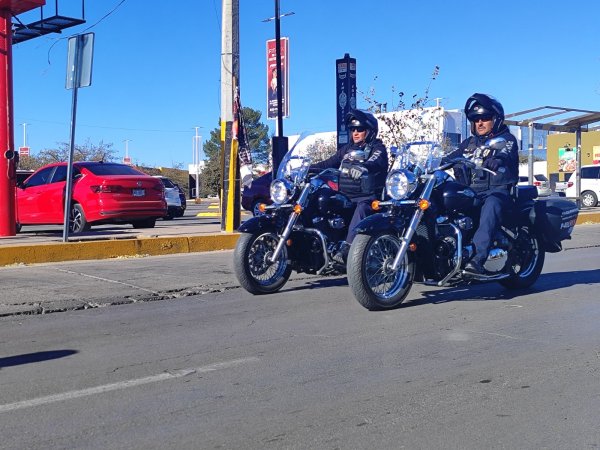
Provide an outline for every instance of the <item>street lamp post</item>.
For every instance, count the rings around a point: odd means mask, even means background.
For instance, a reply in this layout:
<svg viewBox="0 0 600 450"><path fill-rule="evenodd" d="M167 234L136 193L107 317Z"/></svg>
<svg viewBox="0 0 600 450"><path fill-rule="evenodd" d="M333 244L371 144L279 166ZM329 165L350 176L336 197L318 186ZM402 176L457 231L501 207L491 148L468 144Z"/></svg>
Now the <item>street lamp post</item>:
<svg viewBox="0 0 600 450"><path fill-rule="evenodd" d="M282 97L283 99L282 86L281 53L280 18L284 16L293 15L293 12L280 15L280 4L279 0L275 0L275 14L273 18L265 19L264 23L274 19L275 23L275 38L276 60L276 68L277 82L276 86L277 96L277 108L276 133L272 139L273 178L275 178L277 170L281 161L287 152L288 146L288 139L283 134L283 112Z"/></svg>

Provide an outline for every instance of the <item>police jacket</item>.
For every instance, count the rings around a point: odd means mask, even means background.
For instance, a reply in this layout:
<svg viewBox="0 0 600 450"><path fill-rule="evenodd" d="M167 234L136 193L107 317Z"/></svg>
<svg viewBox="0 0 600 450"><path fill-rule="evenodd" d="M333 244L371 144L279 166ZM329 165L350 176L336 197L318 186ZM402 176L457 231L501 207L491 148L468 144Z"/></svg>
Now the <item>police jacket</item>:
<svg viewBox="0 0 600 450"><path fill-rule="evenodd" d="M352 199L353 198L373 195L380 196L384 187L387 174L388 164L388 156L387 151L381 140L377 139L368 144L362 143L360 144L350 143L338 149L334 155L327 159L313 165L314 168L322 169L331 168L340 168L339 190ZM352 179L349 174L349 170L354 166L358 166L366 168L368 172L364 174L357 180ZM365 151L366 157L365 161L361 162L350 159L350 153L355 150L361 150Z"/></svg>
<svg viewBox="0 0 600 450"><path fill-rule="evenodd" d="M504 147L496 150L486 149L481 155L484 161L489 158L496 158L500 163L495 175L483 170L472 170L461 164L457 164L454 168L455 177L458 181L471 187L477 192L503 187L510 188L518 183L518 166L519 162L518 153L518 144L516 138L511 134L506 125L500 128L499 132L494 135L476 136L472 136L463 141L457 149L446 157L448 158L459 157L472 158L479 148L483 146L487 140L493 137L503 137L506 141Z"/></svg>

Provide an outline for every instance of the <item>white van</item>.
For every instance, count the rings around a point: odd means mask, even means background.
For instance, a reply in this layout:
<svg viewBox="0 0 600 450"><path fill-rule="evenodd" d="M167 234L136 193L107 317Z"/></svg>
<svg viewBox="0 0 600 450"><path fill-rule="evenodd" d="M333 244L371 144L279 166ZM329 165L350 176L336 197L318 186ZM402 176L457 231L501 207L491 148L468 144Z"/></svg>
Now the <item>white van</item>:
<svg viewBox="0 0 600 450"><path fill-rule="evenodd" d="M589 207L593 207L597 206L600 195L600 165L587 165L581 167L580 171L581 175L581 190L580 197L582 206ZM566 197L576 197L576 193L575 172L572 172L566 181L567 185L566 193Z"/></svg>

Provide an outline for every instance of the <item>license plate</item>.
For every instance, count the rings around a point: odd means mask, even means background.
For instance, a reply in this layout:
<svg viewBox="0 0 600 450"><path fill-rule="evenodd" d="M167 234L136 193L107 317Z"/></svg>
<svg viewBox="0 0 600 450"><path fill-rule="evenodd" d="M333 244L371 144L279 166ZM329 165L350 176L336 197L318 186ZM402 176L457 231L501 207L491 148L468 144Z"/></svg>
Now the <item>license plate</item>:
<svg viewBox="0 0 600 450"><path fill-rule="evenodd" d="M143 197L145 194L145 189L133 189L133 196L136 197Z"/></svg>

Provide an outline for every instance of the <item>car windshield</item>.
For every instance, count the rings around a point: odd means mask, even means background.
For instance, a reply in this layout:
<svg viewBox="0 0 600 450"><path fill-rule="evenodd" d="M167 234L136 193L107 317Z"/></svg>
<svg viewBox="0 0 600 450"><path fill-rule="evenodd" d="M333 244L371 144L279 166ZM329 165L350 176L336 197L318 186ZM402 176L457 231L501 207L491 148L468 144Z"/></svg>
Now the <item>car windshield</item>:
<svg viewBox="0 0 600 450"><path fill-rule="evenodd" d="M175 184L169 179L167 178L160 178L163 183L163 185L167 188L176 188Z"/></svg>
<svg viewBox="0 0 600 450"><path fill-rule="evenodd" d="M92 163L90 164L81 164L81 168L82 166L91 172L96 175L143 175L143 173L127 165L122 164L108 163Z"/></svg>

